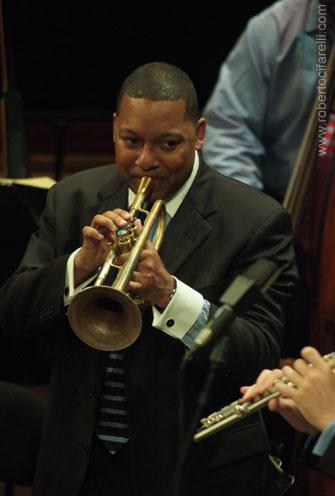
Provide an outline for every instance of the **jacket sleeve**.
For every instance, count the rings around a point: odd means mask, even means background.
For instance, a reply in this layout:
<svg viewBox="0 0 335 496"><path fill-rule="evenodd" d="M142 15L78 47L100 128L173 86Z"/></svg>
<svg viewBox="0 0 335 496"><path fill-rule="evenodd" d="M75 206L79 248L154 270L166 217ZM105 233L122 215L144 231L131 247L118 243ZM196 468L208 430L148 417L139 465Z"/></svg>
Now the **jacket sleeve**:
<svg viewBox="0 0 335 496"><path fill-rule="evenodd" d="M322 456L318 456L313 454L313 449L318 440L318 437L307 436L309 437L303 437L303 441L300 446L297 452L296 457L296 461L301 464L319 471L335 479L335 436L333 436L328 445L325 451Z"/></svg>
<svg viewBox="0 0 335 496"><path fill-rule="evenodd" d="M236 312L236 316L231 325L221 331L226 337L224 351L225 367L227 376L234 377L234 382L242 385L250 383L251 378L256 378L260 370L264 368L273 368L277 366L281 355L288 301L292 295L297 278L297 272L292 241L292 231L290 217L284 209L278 208L270 214L266 220L256 229L238 255L233 258L231 267L227 275L226 287L240 274L244 273L252 264L261 259L273 261L280 270L279 275L267 291L257 297L256 301L247 306L240 312ZM217 302L212 305L211 314L216 310ZM210 294L203 295L211 300ZM247 363L248 367L242 366Z"/></svg>
<svg viewBox="0 0 335 496"><path fill-rule="evenodd" d="M15 273L5 282L0 291L0 318L1 326L4 332L13 336L25 335L39 329L58 315L62 315L64 311L63 302L66 266L68 255L60 252L57 246L56 238L55 207L55 188L53 187L48 194L45 209L41 217L39 230L32 235L22 260Z"/></svg>

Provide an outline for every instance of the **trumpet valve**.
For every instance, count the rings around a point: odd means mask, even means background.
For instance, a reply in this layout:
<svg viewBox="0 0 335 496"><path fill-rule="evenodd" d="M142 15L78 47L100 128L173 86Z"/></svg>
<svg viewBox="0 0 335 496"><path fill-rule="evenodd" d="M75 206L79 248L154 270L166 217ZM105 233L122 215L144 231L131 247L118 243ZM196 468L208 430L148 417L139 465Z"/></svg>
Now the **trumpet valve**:
<svg viewBox="0 0 335 496"><path fill-rule="evenodd" d="M137 238L136 235L136 227L134 223L134 221L132 221L123 228L118 229L117 234L116 232L117 240L117 244L121 253L127 253L131 250L135 243Z"/></svg>

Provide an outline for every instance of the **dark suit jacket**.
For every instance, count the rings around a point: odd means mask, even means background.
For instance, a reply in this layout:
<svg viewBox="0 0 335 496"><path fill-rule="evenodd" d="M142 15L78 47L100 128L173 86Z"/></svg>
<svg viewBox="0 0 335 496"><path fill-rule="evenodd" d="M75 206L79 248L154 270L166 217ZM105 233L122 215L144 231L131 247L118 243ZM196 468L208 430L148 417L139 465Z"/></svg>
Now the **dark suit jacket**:
<svg viewBox="0 0 335 496"><path fill-rule="evenodd" d="M108 165L76 174L55 185L49 193L39 232L33 235L18 271L3 287L0 294L0 318L4 329L12 335L49 332L55 344L54 372L52 378L52 390L34 489L33 496L72 496L77 494L86 470L90 445L94 431L96 411L105 369L106 353L94 350L79 341L68 326L63 304L66 265L69 254L81 245L82 227L88 224L97 212L127 207L127 189L118 176L114 166ZM238 398L240 385L252 383L262 367L275 367L280 356L285 307L296 278L289 215L274 200L236 181L221 175L201 164L193 185L175 216L168 225L160 254L169 272L204 295L211 302L213 311L224 290L234 277L259 258L274 260L282 267L282 274L264 297L235 320L229 331L230 339L226 354L226 365L214 386L214 392L206 408L205 415ZM167 495L175 471L178 449L178 391L180 362L185 349L182 343L151 327L151 308L147 306L143 316L144 324L140 339L126 351L128 404L128 411L131 434L130 444L134 484L139 495ZM203 474L216 474L216 485L223 480L218 469L251 456L266 453L268 448L266 435L257 417L252 417L243 423L221 432L207 441L192 447L190 458L197 470L192 475L196 482L190 493L201 487L200 479ZM204 359L193 361L186 371L184 385L185 419L191 419L207 365ZM255 478L260 478L258 467L253 466ZM239 494L233 489L225 495Z"/></svg>
<svg viewBox="0 0 335 496"><path fill-rule="evenodd" d="M319 471L335 479L335 438L334 435L322 457L317 456L312 454L313 449L318 439L318 438L309 437L308 439L304 438L297 455L297 461L302 464Z"/></svg>

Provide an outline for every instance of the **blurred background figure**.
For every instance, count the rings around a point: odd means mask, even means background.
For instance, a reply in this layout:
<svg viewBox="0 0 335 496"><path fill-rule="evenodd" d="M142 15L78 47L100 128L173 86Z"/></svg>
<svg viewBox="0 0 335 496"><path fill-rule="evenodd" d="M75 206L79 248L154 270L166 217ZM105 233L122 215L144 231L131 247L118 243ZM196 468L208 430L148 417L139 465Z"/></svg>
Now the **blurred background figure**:
<svg viewBox="0 0 335 496"><path fill-rule="evenodd" d="M318 0L283 0L275 3L250 20L233 49L221 66L218 79L204 111L208 123L206 141L203 151L204 161L222 173L233 177L283 200L299 146L300 146L317 89L317 80L318 46L316 39L319 27L319 18L320 6ZM321 11L327 20L327 28L322 32L326 37L323 42L330 48L333 37L332 29L334 6L334 2L330 1L326 7L325 2Z"/></svg>

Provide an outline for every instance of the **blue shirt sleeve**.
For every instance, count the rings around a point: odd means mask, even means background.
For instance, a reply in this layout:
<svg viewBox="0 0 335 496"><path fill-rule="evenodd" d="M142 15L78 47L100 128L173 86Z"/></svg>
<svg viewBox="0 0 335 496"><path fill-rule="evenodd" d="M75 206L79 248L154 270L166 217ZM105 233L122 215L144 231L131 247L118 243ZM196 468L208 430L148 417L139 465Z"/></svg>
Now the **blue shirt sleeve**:
<svg viewBox="0 0 335 496"><path fill-rule="evenodd" d="M212 94L207 103L204 112L207 122L205 143L202 151L205 162L222 173L246 183L258 189L263 189L263 182L260 167L260 162L266 153L262 139L263 133L263 124L265 117L268 98L270 70L269 66L275 59L278 48L276 29L271 18L267 21L266 33L259 32L262 26L257 19L252 19L226 60L221 67L218 79ZM263 33L267 37L264 43ZM271 21L271 27L268 26Z"/></svg>
<svg viewBox="0 0 335 496"><path fill-rule="evenodd" d="M325 429L320 435L312 451L312 454L322 457L327 449L331 441L335 435L335 418L333 418L333 420L329 423Z"/></svg>
<svg viewBox="0 0 335 496"><path fill-rule="evenodd" d="M207 300L204 299L202 309L197 319L193 325L186 334L182 337L182 341L189 349L193 345L194 341L205 325L208 319L209 314L210 304Z"/></svg>

